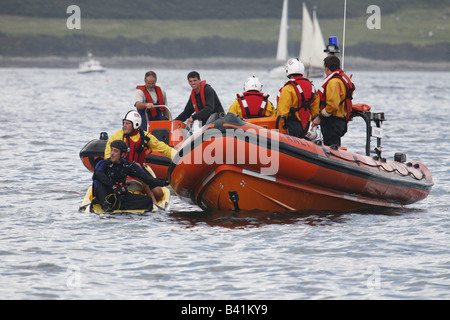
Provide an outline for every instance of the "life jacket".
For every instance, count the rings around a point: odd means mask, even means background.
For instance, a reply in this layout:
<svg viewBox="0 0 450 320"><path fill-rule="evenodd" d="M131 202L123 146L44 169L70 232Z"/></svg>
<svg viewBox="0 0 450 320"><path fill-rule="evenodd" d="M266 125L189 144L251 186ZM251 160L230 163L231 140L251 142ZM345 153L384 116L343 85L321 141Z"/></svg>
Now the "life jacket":
<svg viewBox="0 0 450 320"><path fill-rule="evenodd" d="M147 103L152 103L155 105L165 105L164 96L162 90L159 86L155 86L155 90L157 95L157 101L153 103L151 96L147 90L145 85L141 86L137 86L136 89L143 91ZM151 108L150 111L151 115L153 118L157 116L157 111L163 112L165 108L159 107L154 107L156 108Z"/></svg>
<svg viewBox="0 0 450 320"><path fill-rule="evenodd" d="M268 94L264 94L260 92L254 91L249 91L241 94L237 94L237 98L241 109L243 118L249 119L253 118L264 117L265 115L268 103L268 99L269 95Z"/></svg>
<svg viewBox="0 0 450 320"><path fill-rule="evenodd" d="M146 150L148 150L147 146L150 139L149 137L145 135L143 130L136 130L130 135L124 135L124 139L127 144L129 148L129 151L125 157L129 162L134 162L138 163L142 166L145 160L147 154ZM130 137L135 135L139 133L139 138L135 143Z"/></svg>
<svg viewBox="0 0 450 320"><path fill-rule="evenodd" d="M204 89L205 89L206 82L205 80L200 82L200 94L201 102L203 107L201 109L197 106L199 106L199 102L196 99L196 95L194 89L192 89L191 93L191 97L190 97L192 105L194 106L195 112L198 112L205 107L206 102L205 101L205 93Z"/></svg>
<svg viewBox="0 0 450 320"><path fill-rule="evenodd" d="M299 103L297 108L291 107L290 112L294 118L296 113L298 114L303 130L306 130L307 128L310 116L310 107L313 100L315 96L312 84L309 80L301 76L295 76L287 81L283 87L288 85L292 85L295 90ZM280 93L282 89L281 87Z"/></svg>
<svg viewBox="0 0 450 320"><path fill-rule="evenodd" d="M337 69L325 78L324 83L320 89L318 90L320 99L320 111L326 107L326 87L329 81L333 78L337 78L341 80L344 84L346 88L346 93L344 98L339 104L345 103L345 108L347 115L346 114L347 121L350 121L351 119L353 93L355 89L355 86L350 77L347 76L342 69Z"/></svg>

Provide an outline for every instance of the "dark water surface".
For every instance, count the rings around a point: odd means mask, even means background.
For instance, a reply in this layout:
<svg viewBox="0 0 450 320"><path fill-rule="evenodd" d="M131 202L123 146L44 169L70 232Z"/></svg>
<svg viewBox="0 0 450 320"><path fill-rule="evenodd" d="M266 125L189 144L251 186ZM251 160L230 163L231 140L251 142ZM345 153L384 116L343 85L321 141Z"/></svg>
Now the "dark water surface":
<svg viewBox="0 0 450 320"><path fill-rule="evenodd" d="M432 172L435 185L428 199L403 209L338 214L330 212L293 214L277 213L261 213L253 217L207 214L175 197L170 212L153 214L101 215L79 213L78 208L92 177L78 158L78 151L90 140L98 137L102 130L111 134L121 126L121 116L133 106L135 85L141 84L145 70L109 70L103 74L81 75L70 69L0 69L0 137L2 147L0 153L0 299L352 299L450 299L449 209L450 199L450 134L448 118L450 94L448 73L421 73L419 78L412 72L354 72L357 89L355 102L366 102L377 112L385 112L388 120L384 125L384 155L391 159L395 152L405 152L409 160L417 160L426 164ZM258 75L274 103L283 79L268 79L266 71L200 71L202 77L214 86L227 110L247 76ZM190 91L186 78L187 70L157 70L159 84L166 90L175 117L185 105ZM364 152L364 128L361 121L352 123L343 143L352 151ZM316 87L322 83L317 78Z"/></svg>

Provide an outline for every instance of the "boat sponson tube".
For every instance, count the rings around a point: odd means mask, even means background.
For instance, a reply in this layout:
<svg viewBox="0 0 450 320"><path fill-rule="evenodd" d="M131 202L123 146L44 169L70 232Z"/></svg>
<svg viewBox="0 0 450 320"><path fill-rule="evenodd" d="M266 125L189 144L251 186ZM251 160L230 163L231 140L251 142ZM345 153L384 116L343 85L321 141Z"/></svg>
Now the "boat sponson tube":
<svg viewBox="0 0 450 320"><path fill-rule="evenodd" d="M297 147L283 141L279 141L279 153L310 163L314 164L320 167L369 180L386 185L429 191L433 185L432 179L426 179L426 175L422 173L422 178L419 179L413 175L412 178L409 174L406 176L396 173L390 173L383 170L374 170L359 165L357 159L353 162L343 161L337 158L331 158L330 148L325 146L320 147L326 156ZM168 171L170 177L179 159L194 150L195 146L201 145L201 142L208 139L208 129L205 129L202 134L197 136L181 148L171 164ZM214 128L215 136L219 130L225 136L227 130L234 129L238 129L247 123L234 116L227 116L214 122L209 128ZM259 136L252 133L246 133L241 135L236 131L235 137L238 139L246 139L251 143L259 143ZM301 139L290 137L288 139L295 139L305 145L305 146L311 142ZM268 148L270 148L271 143L269 138L267 142ZM254 139L247 139L250 135L254 135ZM381 168L381 164L377 167Z"/></svg>
<svg viewBox="0 0 450 320"><path fill-rule="evenodd" d="M145 159L145 163L149 163L153 165L158 165L165 166L169 167L171 160L165 156L152 154L147 154L146 158Z"/></svg>
<svg viewBox="0 0 450 320"><path fill-rule="evenodd" d="M89 142L80 150L79 155L80 158L85 167L92 173L96 165L104 156L104 151L107 141L102 139L94 139Z"/></svg>
<svg viewBox="0 0 450 320"><path fill-rule="evenodd" d="M108 140L96 139L95 139L90 141L81 149L79 153L80 159L83 159L84 157L93 156L103 156L107 141Z"/></svg>

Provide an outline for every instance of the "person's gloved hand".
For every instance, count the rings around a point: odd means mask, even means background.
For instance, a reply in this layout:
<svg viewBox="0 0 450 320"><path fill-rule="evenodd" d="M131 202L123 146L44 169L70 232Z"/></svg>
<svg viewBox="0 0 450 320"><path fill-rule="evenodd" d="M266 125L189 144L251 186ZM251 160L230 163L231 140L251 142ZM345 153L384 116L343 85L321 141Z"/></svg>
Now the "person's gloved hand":
<svg viewBox="0 0 450 320"><path fill-rule="evenodd" d="M162 187L166 186L170 184L168 180L166 179L161 179L157 178L159 186Z"/></svg>

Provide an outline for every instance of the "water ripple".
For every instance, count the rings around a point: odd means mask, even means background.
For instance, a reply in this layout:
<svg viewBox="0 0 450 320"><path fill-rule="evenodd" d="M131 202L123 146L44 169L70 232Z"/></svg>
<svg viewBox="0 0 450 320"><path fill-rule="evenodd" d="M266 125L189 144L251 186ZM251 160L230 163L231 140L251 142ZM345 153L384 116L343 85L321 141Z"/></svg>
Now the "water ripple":
<svg viewBox="0 0 450 320"><path fill-rule="evenodd" d="M2 263L0 267L0 298L12 299L287 299L448 299L450 283L448 258L450 183L448 167L450 163L448 118L446 108L434 108L432 125L423 125L423 108L442 105L450 96L446 73L423 73L419 80L408 73L356 72L357 96L355 101L368 103L376 111L386 111L384 151L387 158L399 151L407 152L408 160L417 159L427 164L433 173L435 187L427 199L406 209L346 213L270 213L255 216L207 214L175 197L170 212L153 214L97 215L77 212L78 207L87 188L91 183L91 175L83 166L78 156L81 147L105 130L110 134L121 126L121 116L132 107L135 86L142 82L143 70L111 70L101 75L81 76L72 70L56 69L4 69L0 81L0 122L0 137L2 141L0 188L0 238ZM190 90L185 77L188 70L160 70L157 83L166 89L174 115L184 109ZM224 70L219 78L214 70L200 73L219 93L225 108L231 104L248 75L248 71ZM349 149L363 152L362 135L364 128L354 120L344 140ZM274 99L283 81L268 78L266 72L256 70L253 74L264 81L264 88ZM19 90L33 88L24 98L23 108L14 108ZM21 119L20 126L10 119Z"/></svg>

